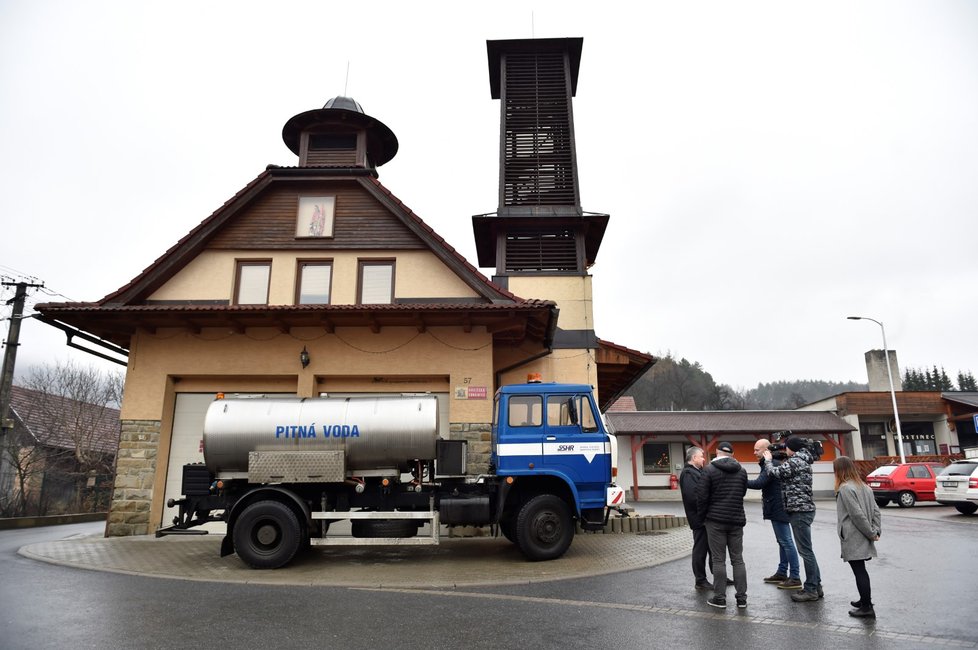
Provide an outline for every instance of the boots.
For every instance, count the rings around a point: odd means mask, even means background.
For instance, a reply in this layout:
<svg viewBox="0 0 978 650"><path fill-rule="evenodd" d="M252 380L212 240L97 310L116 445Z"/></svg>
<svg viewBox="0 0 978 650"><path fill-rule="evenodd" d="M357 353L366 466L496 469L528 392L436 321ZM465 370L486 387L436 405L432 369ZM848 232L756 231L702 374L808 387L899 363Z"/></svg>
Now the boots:
<svg viewBox="0 0 978 650"><path fill-rule="evenodd" d="M875 618L876 616L872 603L864 606L861 602L857 601L851 603L856 608L849 610L848 614L853 617L866 618Z"/></svg>

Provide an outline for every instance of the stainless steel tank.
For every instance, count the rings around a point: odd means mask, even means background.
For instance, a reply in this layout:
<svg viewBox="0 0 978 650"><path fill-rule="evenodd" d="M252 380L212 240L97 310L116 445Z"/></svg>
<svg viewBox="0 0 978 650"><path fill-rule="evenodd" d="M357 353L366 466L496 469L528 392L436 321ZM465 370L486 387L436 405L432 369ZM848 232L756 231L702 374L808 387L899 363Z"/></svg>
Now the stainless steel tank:
<svg viewBox="0 0 978 650"><path fill-rule="evenodd" d="M409 460L434 458L439 429L437 397L429 396L381 396L338 398L275 398L219 399L210 405L205 417L203 435L205 463L212 473L247 471L250 451L345 450L347 471L394 467L404 470L410 467Z"/></svg>

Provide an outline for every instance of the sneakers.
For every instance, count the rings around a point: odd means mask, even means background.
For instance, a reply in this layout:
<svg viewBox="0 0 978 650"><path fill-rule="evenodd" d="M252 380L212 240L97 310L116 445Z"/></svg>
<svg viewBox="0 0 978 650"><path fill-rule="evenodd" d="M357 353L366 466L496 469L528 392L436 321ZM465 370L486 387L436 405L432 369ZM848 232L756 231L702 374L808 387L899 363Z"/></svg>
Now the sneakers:
<svg viewBox="0 0 978 650"><path fill-rule="evenodd" d="M707 604L713 607L718 608L726 608L726 599L722 597L718 597L714 596L707 600Z"/></svg>
<svg viewBox="0 0 978 650"><path fill-rule="evenodd" d="M707 580L703 580L705 581L700 581L695 583L694 588L698 590L714 590L714 585Z"/></svg>
<svg viewBox="0 0 978 650"><path fill-rule="evenodd" d="M745 595L736 597L737 608L741 609L745 609L747 606L747 599ZM850 613L852 616L851 612Z"/></svg>
<svg viewBox="0 0 978 650"><path fill-rule="evenodd" d="M792 590L800 590L804 587L802 581L798 578L787 578L777 585L779 589Z"/></svg>
<svg viewBox="0 0 978 650"><path fill-rule="evenodd" d="M765 583L782 583L790 578L788 576L780 573L776 573L771 576L764 578L763 581Z"/></svg>
<svg viewBox="0 0 978 650"><path fill-rule="evenodd" d="M791 594L792 601L797 602L814 602L820 600L819 592L803 590L796 593Z"/></svg>
<svg viewBox="0 0 978 650"><path fill-rule="evenodd" d="M824 597L824 593L821 585L819 584L817 588L817 593L818 599L823 599Z"/></svg>

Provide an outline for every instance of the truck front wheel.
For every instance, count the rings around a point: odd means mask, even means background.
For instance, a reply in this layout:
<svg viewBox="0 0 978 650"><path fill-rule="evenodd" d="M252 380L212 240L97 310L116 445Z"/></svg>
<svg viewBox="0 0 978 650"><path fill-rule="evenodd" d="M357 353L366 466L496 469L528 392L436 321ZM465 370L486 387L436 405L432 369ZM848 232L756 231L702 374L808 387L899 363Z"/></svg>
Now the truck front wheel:
<svg viewBox="0 0 978 650"><path fill-rule="evenodd" d="M516 541L522 553L531 561L536 561L556 559L564 554L573 540L574 526L567 504L561 498L548 494L542 494L534 497L525 503L520 510L516 520Z"/></svg>
<svg viewBox="0 0 978 650"><path fill-rule="evenodd" d="M241 559L252 568L261 569L272 569L281 567L291 561L300 547L302 542L301 527L297 517L293 510L281 502L268 500L257 502L247 506L238 518L234 526L233 537L235 550Z"/></svg>

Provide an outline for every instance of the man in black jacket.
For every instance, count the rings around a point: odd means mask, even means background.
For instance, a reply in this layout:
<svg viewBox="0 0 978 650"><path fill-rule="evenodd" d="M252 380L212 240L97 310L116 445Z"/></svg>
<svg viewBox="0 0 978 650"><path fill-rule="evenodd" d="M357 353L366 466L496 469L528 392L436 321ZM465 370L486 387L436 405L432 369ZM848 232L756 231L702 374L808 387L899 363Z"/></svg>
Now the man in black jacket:
<svg viewBox="0 0 978 650"><path fill-rule="evenodd" d="M695 589L713 590L714 586L707 577L706 570L709 551L709 544L702 514L697 510L696 491L702 476L702 469L706 462L703 450L698 447L691 447L687 450L685 458L686 463L679 477L679 483L685 512L689 526L692 531L694 541L691 558Z"/></svg>
<svg viewBox="0 0 978 650"><path fill-rule="evenodd" d="M714 596L707 601L712 607L725 608L726 569L725 564L726 554L729 549L736 591L737 608L746 608L747 575L743 555L743 531L746 521L743 501L747 488L747 472L733 457L733 448L729 442L721 442L717 448L717 456L704 470L697 492L697 511L704 516L712 559L714 579Z"/></svg>

